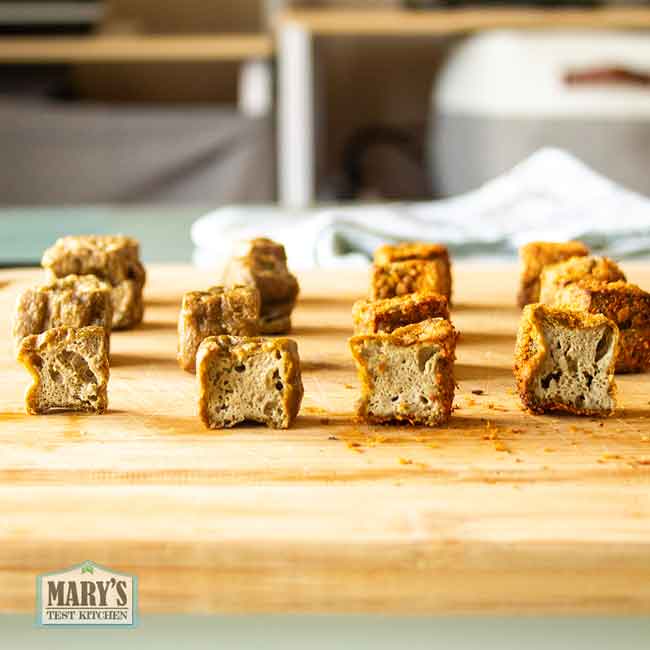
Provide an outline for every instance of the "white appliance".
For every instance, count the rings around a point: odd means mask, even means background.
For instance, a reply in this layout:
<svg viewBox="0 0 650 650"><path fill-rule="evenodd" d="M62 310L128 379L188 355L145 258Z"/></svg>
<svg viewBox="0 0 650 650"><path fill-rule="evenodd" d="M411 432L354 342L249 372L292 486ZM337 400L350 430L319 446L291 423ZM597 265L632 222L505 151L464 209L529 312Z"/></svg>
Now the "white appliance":
<svg viewBox="0 0 650 650"><path fill-rule="evenodd" d="M460 194L477 187L509 169L541 147L550 146L562 148L574 154L596 170L631 189L650 195L650 68L650 38L643 32L537 31L492 31L467 38L453 48L433 88L429 135L430 166L434 190L441 196ZM567 83L570 72L586 78L579 83Z"/></svg>

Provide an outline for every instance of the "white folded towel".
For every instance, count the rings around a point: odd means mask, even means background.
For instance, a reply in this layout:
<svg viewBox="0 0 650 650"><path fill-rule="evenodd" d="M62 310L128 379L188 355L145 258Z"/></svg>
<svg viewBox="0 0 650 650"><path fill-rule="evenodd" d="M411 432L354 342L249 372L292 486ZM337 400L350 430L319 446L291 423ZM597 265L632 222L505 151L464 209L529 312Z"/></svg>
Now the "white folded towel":
<svg viewBox="0 0 650 650"><path fill-rule="evenodd" d="M297 211L274 206L231 206L219 208L193 223L191 234L195 247L194 260L197 265L208 268L221 265L229 254L234 241L266 235L284 244L291 268L300 269L367 265L375 248L380 244L408 240L433 241L447 244L454 258L513 258L519 245L534 240L561 241L580 238L597 251L604 251L616 258L650 255L650 199L630 191L601 176L567 153L556 149L542 149L507 173L474 191L459 197L426 202L341 205Z"/></svg>

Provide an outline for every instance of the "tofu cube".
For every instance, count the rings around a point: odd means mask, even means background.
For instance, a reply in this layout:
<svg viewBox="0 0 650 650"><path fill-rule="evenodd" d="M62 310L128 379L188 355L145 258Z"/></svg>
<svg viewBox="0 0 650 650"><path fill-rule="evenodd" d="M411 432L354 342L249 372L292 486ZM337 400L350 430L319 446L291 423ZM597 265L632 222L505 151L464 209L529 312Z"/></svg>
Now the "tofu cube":
<svg viewBox="0 0 650 650"><path fill-rule="evenodd" d="M291 316L299 291L298 280L288 269L285 250L282 245L267 238L256 238L256 239L240 242L236 247L224 271L224 283L228 285L243 285L254 286L259 290L261 298L260 331L264 334L274 334L287 333L291 327Z"/></svg>
<svg viewBox="0 0 650 650"><path fill-rule="evenodd" d="M362 419L372 423L401 422L431 426L443 425L450 418L455 388L453 372L457 334L450 322L443 319L431 319L400 328L390 333L364 334L350 338L350 348L358 370L362 391L357 407L357 413Z"/></svg>
<svg viewBox="0 0 650 650"><path fill-rule="evenodd" d="M13 323L13 336L17 349L24 337L41 333L48 329L56 327L82 327L96 325L104 328L108 348L113 312L110 286L93 275L69 275L60 279L56 279L47 284L29 288L21 292L17 298Z"/></svg>
<svg viewBox="0 0 650 650"><path fill-rule="evenodd" d="M551 305L556 303L555 294L562 291L567 286L584 281L606 283L626 280L625 275L615 262L605 257L585 256L587 257L576 257L560 263L548 266L544 268L540 277L540 302Z"/></svg>
<svg viewBox="0 0 650 650"><path fill-rule="evenodd" d="M96 326L79 328L61 327L49 329L38 335L31 335L22 339L18 353L18 359L31 374L33 381L27 390L25 398L27 414L40 414L61 410L103 413L108 406L107 391L109 376L109 365L104 328Z"/></svg>
<svg viewBox="0 0 650 650"><path fill-rule="evenodd" d="M257 336L259 331L260 297L259 292L254 286L238 286L230 288L216 286L204 291L195 291L184 293L178 323L179 341L177 359L182 369L191 372L195 371L196 354L200 344L206 337L226 334L240 336Z"/></svg>
<svg viewBox="0 0 650 650"><path fill-rule="evenodd" d="M414 293L392 298L372 301L363 299L354 303L352 312L355 334L370 334L384 332L389 333L401 327L433 318L443 318L449 321L449 312L447 299L442 295L434 293Z"/></svg>
<svg viewBox="0 0 650 650"><path fill-rule="evenodd" d="M222 335L204 339L199 348L196 359L199 400L199 415L206 427L213 429L231 427L243 421L261 422L271 428L288 429L298 415L303 395L303 389L297 344L289 339L250 338Z"/></svg>
<svg viewBox="0 0 650 650"><path fill-rule="evenodd" d="M540 302L540 277L544 267L567 260L574 257L589 255L589 248L580 241L572 241L561 243L536 241L520 247L521 275L518 302L519 306L523 308L526 304Z"/></svg>
<svg viewBox="0 0 650 650"><path fill-rule="evenodd" d="M568 285L556 291L554 297L554 306L596 314L601 314L614 322L618 326L620 334L616 367L616 373L644 372L650 369L650 294L637 286L623 281L605 283L594 281L584 281Z"/></svg>
<svg viewBox="0 0 650 650"><path fill-rule="evenodd" d="M370 298L374 300L394 297L416 292L432 292L440 294L451 300L452 283L449 257L447 248L441 244L405 243L393 246L385 245L375 251L371 282Z"/></svg>
<svg viewBox="0 0 650 650"><path fill-rule="evenodd" d="M520 397L525 407L534 413L558 411L579 415L608 416L614 412L616 405L616 388L614 376L619 337L619 330L615 323L602 315L551 307L536 303L527 306L523 312L517 339L514 371Z"/></svg>
<svg viewBox="0 0 650 650"><path fill-rule="evenodd" d="M134 239L120 235L84 235L62 237L51 247L45 251L41 262L51 279L61 278L71 274L84 275L92 274L111 285L112 289L113 317L112 329L129 329L142 321L144 309L143 295L146 273L139 259L139 243Z"/></svg>

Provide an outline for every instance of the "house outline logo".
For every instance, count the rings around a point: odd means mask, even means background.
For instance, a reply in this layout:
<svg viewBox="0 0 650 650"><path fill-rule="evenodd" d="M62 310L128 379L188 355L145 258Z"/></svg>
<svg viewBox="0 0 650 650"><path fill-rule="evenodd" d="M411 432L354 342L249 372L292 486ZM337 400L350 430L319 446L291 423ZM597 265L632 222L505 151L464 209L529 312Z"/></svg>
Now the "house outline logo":
<svg viewBox="0 0 650 650"><path fill-rule="evenodd" d="M135 575L115 571L91 561L86 561L62 570L39 574L36 578L36 625L40 627L109 627L132 628L138 625L138 583Z"/></svg>

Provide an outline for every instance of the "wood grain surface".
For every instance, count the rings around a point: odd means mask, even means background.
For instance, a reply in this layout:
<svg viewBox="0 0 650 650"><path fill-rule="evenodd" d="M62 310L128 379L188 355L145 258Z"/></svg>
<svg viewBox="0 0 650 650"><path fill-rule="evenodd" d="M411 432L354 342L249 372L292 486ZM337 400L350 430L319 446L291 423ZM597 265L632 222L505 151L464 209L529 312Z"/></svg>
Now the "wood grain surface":
<svg viewBox="0 0 650 650"><path fill-rule="evenodd" d="M279 15L279 23L294 23L317 35L362 36L418 36L467 33L490 29L647 29L650 25L650 11L647 7L637 6L569 8L497 7L444 8L419 11L406 9L357 8L289 8Z"/></svg>
<svg viewBox="0 0 650 650"><path fill-rule="evenodd" d="M453 320L462 333L458 351L456 410L449 426L439 429L360 425L352 417L358 383L347 347L351 302L365 292L366 274L311 274L301 277L303 291L295 315L295 336L301 355L306 396L295 428L284 432L249 426L223 432L205 431L196 415L194 378L175 365L176 317L182 291L213 285L215 275L186 268L150 267L145 322L138 330L113 334L109 413L103 416L71 415L25 416L21 399L29 377L13 360L9 316L18 290L40 278L40 271L1 271L0 277L0 442L0 612L33 610L35 575L89 560L138 575L142 612L366 612L436 614L461 613L649 613L650 607L650 383L647 374L619 378L621 410L609 420L525 414L514 395L511 362L519 313L514 304L517 276L515 267L457 266ZM626 265L630 279L650 287L650 267Z"/></svg>

